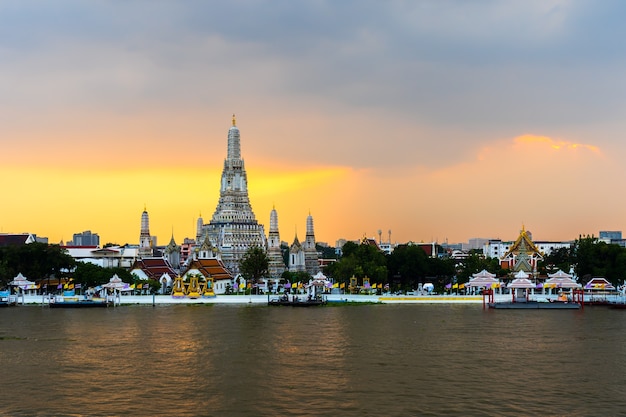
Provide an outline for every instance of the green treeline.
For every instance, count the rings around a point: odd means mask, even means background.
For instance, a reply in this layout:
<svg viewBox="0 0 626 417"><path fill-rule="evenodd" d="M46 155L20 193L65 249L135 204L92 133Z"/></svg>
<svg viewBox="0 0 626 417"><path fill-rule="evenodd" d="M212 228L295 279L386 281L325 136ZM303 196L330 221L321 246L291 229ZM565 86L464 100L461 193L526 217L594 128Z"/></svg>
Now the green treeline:
<svg viewBox="0 0 626 417"><path fill-rule="evenodd" d="M397 246L391 255L385 255L374 246L349 242L344 245L342 256L334 263L327 266L323 272L337 282L348 284L352 275L358 278L369 277L372 283L387 284L392 291L414 289L421 283L432 282L438 292L447 284L454 282L463 283L468 281L471 275L484 269L502 278L511 272L501 268L497 258L483 258L481 251L471 251L468 257L462 260L452 259L446 256L430 257L418 246L407 244ZM121 268L111 269L76 261L59 246L40 243L0 247L0 289L20 273L33 282L49 278L60 278L71 277L75 283L81 283L86 286L96 286L107 282L116 273L123 281L131 283L136 281L129 271ZM626 277L626 248L617 245L600 242L595 237L585 236L576 240L570 248L561 248L546 256L537 266L540 277L561 270L567 273L572 269L583 285L592 277L604 277L614 285L621 285ZM265 259L258 254L251 253L246 259L243 270L248 278L257 279L266 274L267 268L266 260L259 266L258 257ZM160 283L154 282L154 288L158 287Z"/></svg>
<svg viewBox="0 0 626 417"><path fill-rule="evenodd" d="M58 245L50 245L38 242L25 245L12 245L0 247L0 288L4 288L20 273L30 281L43 281L55 278L73 278L73 283L80 283L86 287L93 287L107 283L115 273L125 282L131 283L135 281L129 271L123 268L105 268L89 263L77 262L62 248Z"/></svg>
<svg viewBox="0 0 626 417"><path fill-rule="evenodd" d="M466 259L460 260L447 257L429 257L418 245L398 245L390 255L384 255L373 246L348 242L343 246L343 255L337 262L326 267L324 273L339 282L348 284L350 277L354 276L358 278L369 277L372 283L388 284L392 291L416 289L419 283L433 282L436 291L441 291L447 283L466 283L472 275L484 269L502 278L510 274L510 270L501 268L498 258L484 258L481 251L471 251ZM572 269L583 285L593 277L604 277L614 285L621 285L626 277L626 249L618 245L599 242L597 238L588 236L577 239L571 247L556 250L539 262L538 272L541 277L560 269L566 273Z"/></svg>

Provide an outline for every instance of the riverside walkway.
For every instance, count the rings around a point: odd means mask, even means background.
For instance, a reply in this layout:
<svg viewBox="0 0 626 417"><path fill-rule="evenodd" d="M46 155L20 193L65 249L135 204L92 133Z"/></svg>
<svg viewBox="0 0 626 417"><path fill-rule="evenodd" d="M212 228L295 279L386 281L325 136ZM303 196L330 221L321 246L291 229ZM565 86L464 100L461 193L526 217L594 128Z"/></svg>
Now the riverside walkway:
<svg viewBox="0 0 626 417"><path fill-rule="evenodd" d="M370 303L393 304L444 304L448 303L467 304L483 304L482 296L428 295L423 296L383 295L362 295L340 294L331 294L323 296L329 303ZM268 295L219 295L209 298L198 298L194 299L184 298L175 298L169 295L123 295L115 297L115 305L146 305L199 304L268 304ZM48 305L48 297L40 295L19 296L18 305ZM503 295L502 301L510 300L510 296Z"/></svg>

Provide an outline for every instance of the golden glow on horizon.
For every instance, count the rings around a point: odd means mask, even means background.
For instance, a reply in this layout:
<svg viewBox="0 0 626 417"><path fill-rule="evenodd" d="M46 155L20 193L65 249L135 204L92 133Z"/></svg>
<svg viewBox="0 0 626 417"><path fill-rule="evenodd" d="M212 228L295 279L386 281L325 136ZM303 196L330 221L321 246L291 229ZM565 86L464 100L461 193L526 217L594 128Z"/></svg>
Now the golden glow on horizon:
<svg viewBox="0 0 626 417"><path fill-rule="evenodd" d="M271 195L275 196L278 194L292 192L300 192L303 188L306 189L334 181L340 181L348 175L349 169L341 167L316 167L318 168L300 169L291 169L287 171L280 170L272 171L265 169L255 170L257 169L248 170L248 175L255 187L251 192L258 196L262 196Z"/></svg>
<svg viewBox="0 0 626 417"><path fill-rule="evenodd" d="M102 243L137 243L140 229L140 219L142 208L149 212L151 234L159 237L159 244L170 237L172 228L179 243L185 237L195 237L197 213L208 212L212 215L219 198L220 169L195 170L176 168L156 168L117 170L66 171L35 168L21 171L18 177L13 169L0 168L0 176L17 178L4 184L4 192L15 197L12 204L5 204L0 211L0 232L9 233L31 232L48 238L51 243L70 240L73 234L88 230L100 235ZM274 203L279 211L280 223L285 230L285 237L291 234L291 224L304 224L310 206L320 206L321 196L334 198L337 190L335 186L350 181L351 169L339 167L312 167L308 168L259 168L248 170L250 200L258 221L269 226L269 214ZM322 206L316 214L321 215L326 209Z"/></svg>
<svg viewBox="0 0 626 417"><path fill-rule="evenodd" d="M333 244L337 238L358 239L364 235L377 238L377 229L383 230L383 239L387 241L387 230L392 230L392 242L447 240L451 242L465 241L471 237L513 238L523 221L540 239L571 239L582 233L597 233L601 227L619 228L622 220L605 205L598 205L603 184L592 172L601 172L608 177L621 178L623 169L595 147L542 136L525 135L489 143L478 150L474 159L436 169L394 167L393 173L334 166L299 167L275 161L256 161L247 164L250 201L258 221L268 228L270 212L274 206L278 212L281 240L291 242L297 230L304 230L307 214L314 216L316 239ZM48 238L53 243L70 240L73 234L88 230L100 234L101 243L138 244L142 208L146 207L150 217L150 233L165 245L173 232L178 244L186 237L194 237L198 213L205 213L204 222L208 223L218 201L222 164L211 163L211 168L168 166L80 170L47 169L38 167L0 167L0 175L6 179L2 191L12 198L0 208L0 231L7 233L31 232Z"/></svg>
<svg viewBox="0 0 626 417"><path fill-rule="evenodd" d="M541 136L526 134L515 138L514 140L516 144L535 144L546 145L551 148L557 150L572 150L585 149L597 153L601 153L600 149L596 146L585 144L574 143L561 140L556 140L546 136Z"/></svg>

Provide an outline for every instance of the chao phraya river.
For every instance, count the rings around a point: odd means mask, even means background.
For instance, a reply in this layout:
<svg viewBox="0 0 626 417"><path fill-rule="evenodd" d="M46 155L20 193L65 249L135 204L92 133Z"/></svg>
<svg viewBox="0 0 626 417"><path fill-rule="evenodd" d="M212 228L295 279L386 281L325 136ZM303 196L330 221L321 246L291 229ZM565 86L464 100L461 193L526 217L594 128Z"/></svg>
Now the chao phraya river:
<svg viewBox="0 0 626 417"><path fill-rule="evenodd" d="M626 311L587 306L584 310L483 310L479 304L417 305L351 305L302 308L215 304L138 306L80 310L25 306L0 309L0 415L79 415L269 416L614 416L626 414Z"/></svg>

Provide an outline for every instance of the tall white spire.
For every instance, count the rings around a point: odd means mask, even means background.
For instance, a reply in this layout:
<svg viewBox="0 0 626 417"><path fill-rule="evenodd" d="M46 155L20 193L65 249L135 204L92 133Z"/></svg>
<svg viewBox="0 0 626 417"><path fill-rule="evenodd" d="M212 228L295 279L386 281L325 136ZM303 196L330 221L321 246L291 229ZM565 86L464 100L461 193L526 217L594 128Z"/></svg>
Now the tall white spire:
<svg viewBox="0 0 626 417"><path fill-rule="evenodd" d="M266 239L263 226L258 223L252 210L250 203L247 186L247 176L240 150L240 133L233 114L232 124L228 132L228 147L221 178L220 193L218 204L210 222L202 227L203 234L208 233L211 244L221 252L223 261L227 268L233 275L237 275L239 271L239 261L251 246L266 247Z"/></svg>
<svg viewBox="0 0 626 417"><path fill-rule="evenodd" d="M276 280L279 280L285 270L285 265L280 245L281 245L278 224L278 217L276 209L274 207L270 214L270 228L267 245L268 245L268 257L269 261L268 270L270 277Z"/></svg>
<svg viewBox="0 0 626 417"><path fill-rule="evenodd" d="M278 218L276 210L274 206L270 214L270 233L274 232L278 232Z"/></svg>
<svg viewBox="0 0 626 417"><path fill-rule="evenodd" d="M200 213L196 223L196 243L199 245L203 236L203 228L204 224L203 219L201 213Z"/></svg>
<svg viewBox="0 0 626 417"><path fill-rule="evenodd" d="M314 235L313 217L312 216L309 211L309 215L307 216L306 225L306 234L309 235Z"/></svg>
<svg viewBox="0 0 626 417"><path fill-rule="evenodd" d="M306 233L305 240L303 246L305 254L306 269L309 274L313 276L319 272L319 268L318 255L316 247L314 229L313 218L309 211L309 214L306 220Z"/></svg>
<svg viewBox="0 0 626 417"><path fill-rule="evenodd" d="M280 238L278 224L278 217L277 212L275 208L273 208L270 214L270 227L268 239L268 249L276 248L280 248Z"/></svg>
<svg viewBox="0 0 626 417"><path fill-rule="evenodd" d="M241 160L240 141L240 134L239 130L236 125L236 119L233 113L232 121L232 125L228 133L228 139L227 160Z"/></svg>
<svg viewBox="0 0 626 417"><path fill-rule="evenodd" d="M141 223L139 247L139 254L142 256L152 256L152 241L149 229L149 218L147 210L145 206L141 216Z"/></svg>

